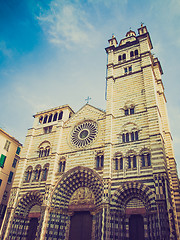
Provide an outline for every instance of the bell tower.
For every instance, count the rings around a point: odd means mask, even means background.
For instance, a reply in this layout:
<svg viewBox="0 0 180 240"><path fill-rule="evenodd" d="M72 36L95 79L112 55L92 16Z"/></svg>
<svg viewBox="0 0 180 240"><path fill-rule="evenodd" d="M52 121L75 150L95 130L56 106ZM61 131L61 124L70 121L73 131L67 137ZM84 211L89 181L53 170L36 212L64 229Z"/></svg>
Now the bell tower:
<svg viewBox="0 0 180 240"><path fill-rule="evenodd" d="M165 218L168 223L166 231L160 228L160 235L164 240L168 229L170 229L170 235L179 236L180 212L179 204L180 200L178 179L175 160L173 151L171 134L169 128L166 106L166 101L163 83L161 77L163 73L161 65L158 59L151 52L153 47L150 36L146 27L142 25L138 30L138 35L132 30L128 31L125 38L121 39L118 46L115 36L108 40L110 46L105 49L108 56L107 69L107 91L106 128L108 139L106 143L109 147L109 158L112 159L112 181L116 179L122 184L126 182L133 181L142 182L154 191L157 211L159 215L159 224L162 225ZM174 215L175 222L172 221L172 215ZM121 170L118 174L116 170ZM119 161L117 156L119 153Z"/></svg>

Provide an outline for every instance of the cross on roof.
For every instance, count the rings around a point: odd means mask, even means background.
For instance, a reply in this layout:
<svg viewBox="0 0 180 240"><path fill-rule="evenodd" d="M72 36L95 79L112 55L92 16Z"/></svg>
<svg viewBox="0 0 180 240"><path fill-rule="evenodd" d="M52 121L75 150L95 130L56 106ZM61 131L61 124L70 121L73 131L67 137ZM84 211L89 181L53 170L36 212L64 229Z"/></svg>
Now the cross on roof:
<svg viewBox="0 0 180 240"><path fill-rule="evenodd" d="M89 96L85 99L86 103L90 103L89 102L91 99Z"/></svg>

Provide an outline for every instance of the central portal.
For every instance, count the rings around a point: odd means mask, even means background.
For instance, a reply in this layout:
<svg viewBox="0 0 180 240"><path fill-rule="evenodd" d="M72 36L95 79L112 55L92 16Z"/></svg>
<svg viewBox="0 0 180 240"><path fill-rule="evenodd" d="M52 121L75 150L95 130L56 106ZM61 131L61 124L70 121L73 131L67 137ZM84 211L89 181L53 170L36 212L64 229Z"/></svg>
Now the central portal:
<svg viewBox="0 0 180 240"><path fill-rule="evenodd" d="M89 214L91 213L86 211L82 211L80 212L75 212L73 216L71 218L71 223L70 227L69 240L91 240L92 224L92 215Z"/></svg>

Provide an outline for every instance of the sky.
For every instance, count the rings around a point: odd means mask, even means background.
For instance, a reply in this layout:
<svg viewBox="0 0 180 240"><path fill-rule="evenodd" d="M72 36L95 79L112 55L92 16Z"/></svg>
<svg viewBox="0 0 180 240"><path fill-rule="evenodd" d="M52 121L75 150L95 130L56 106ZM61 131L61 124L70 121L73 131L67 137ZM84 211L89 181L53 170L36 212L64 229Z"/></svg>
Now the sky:
<svg viewBox="0 0 180 240"><path fill-rule="evenodd" d="M94 106L105 110L106 106L105 98L106 66L107 57L104 49L108 46L108 40L114 34L119 42L131 28L135 33L142 23L146 25L151 37L153 47L152 51L160 61L164 73L162 77L164 85L171 131L173 139L175 154L179 172L180 171L180 81L178 72L180 51L180 0L151 0L147 1L141 0L39 0L0 0L0 110L1 114L0 121L0 127L16 138L23 144L28 129L33 125L33 114L39 111L67 104L71 106L73 110L77 111L86 103L85 99L89 96L91 99L89 103Z"/></svg>

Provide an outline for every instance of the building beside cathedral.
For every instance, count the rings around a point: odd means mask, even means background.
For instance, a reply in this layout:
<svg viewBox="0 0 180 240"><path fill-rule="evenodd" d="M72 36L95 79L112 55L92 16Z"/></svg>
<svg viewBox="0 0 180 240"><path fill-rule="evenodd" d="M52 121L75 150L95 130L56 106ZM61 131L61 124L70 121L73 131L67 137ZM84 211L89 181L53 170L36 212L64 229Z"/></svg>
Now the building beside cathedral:
<svg viewBox="0 0 180 240"><path fill-rule="evenodd" d="M68 104L34 114L34 125L28 131L11 194L1 232L1 239L33 239L90 240L128 240L148 240L153 239L160 240L179 239L180 213L180 202L179 183L177 175L176 164L173 151L171 134L169 128L164 89L161 77L163 73L159 60L151 54L152 43L146 27L141 25L136 36L135 31L130 30L118 45L115 35L109 41L109 45L106 50L108 56L107 71L107 101L106 112L87 104L75 113Z"/></svg>
<svg viewBox="0 0 180 240"><path fill-rule="evenodd" d="M20 157L21 143L1 128L0 129L0 226L1 226L4 216L8 202L13 181L19 161Z"/></svg>

